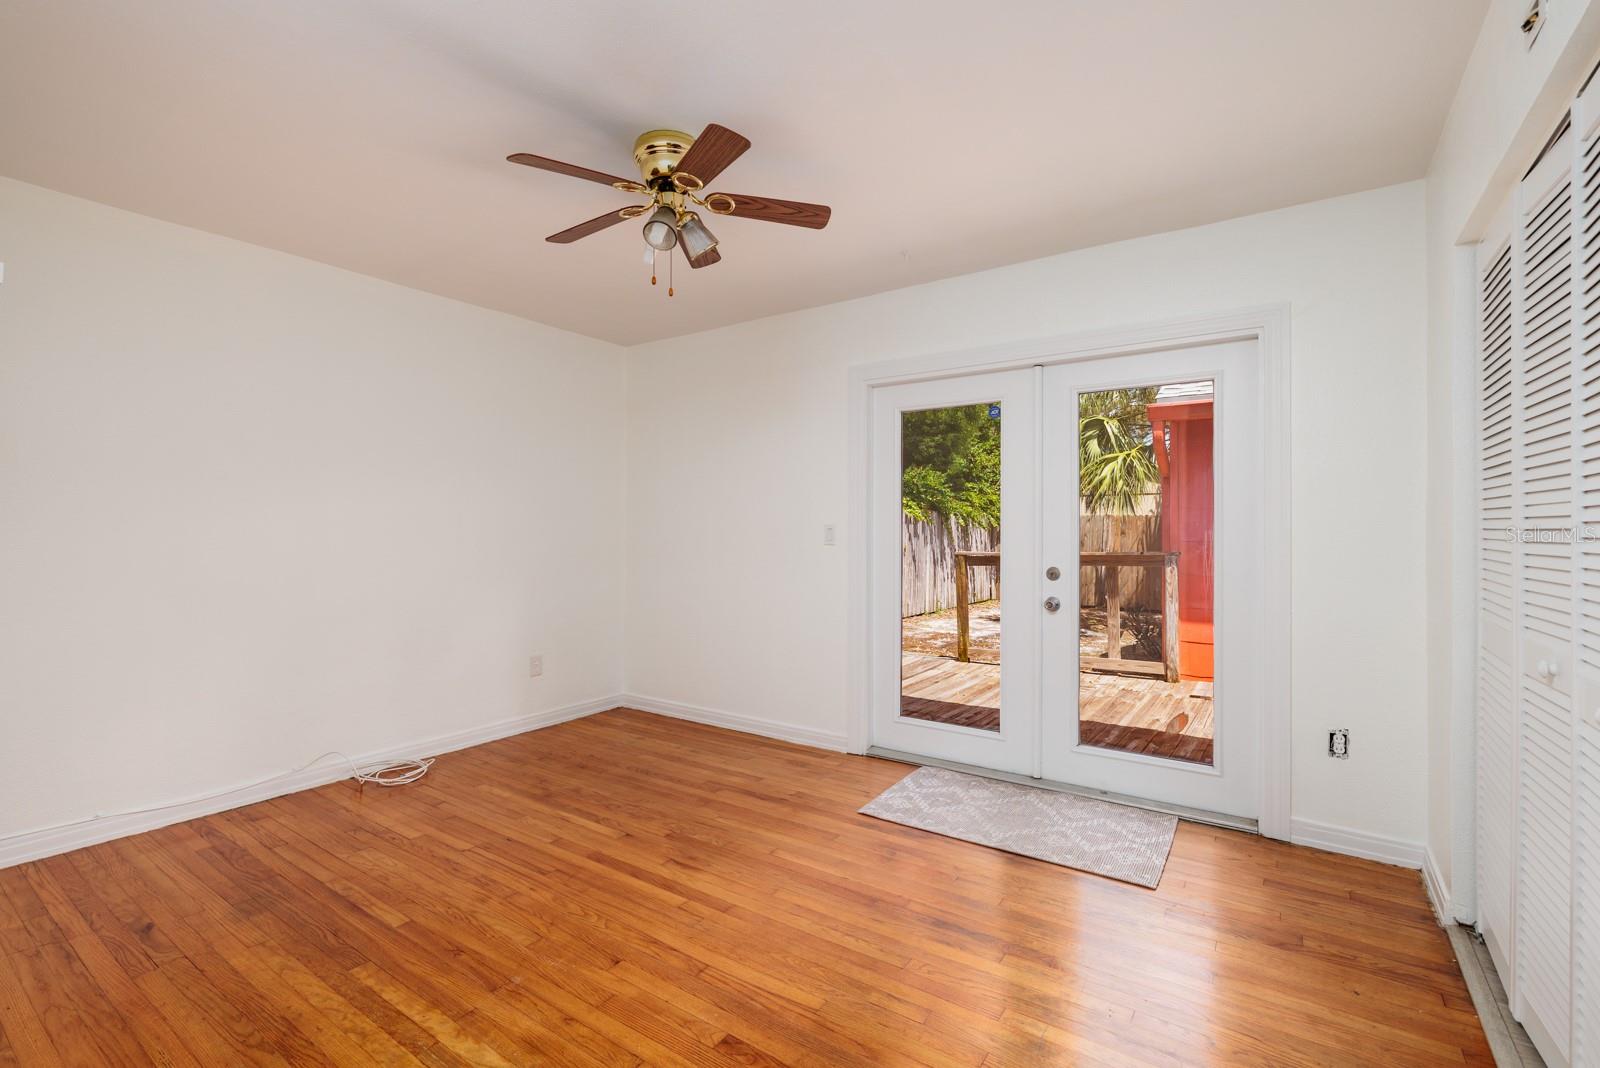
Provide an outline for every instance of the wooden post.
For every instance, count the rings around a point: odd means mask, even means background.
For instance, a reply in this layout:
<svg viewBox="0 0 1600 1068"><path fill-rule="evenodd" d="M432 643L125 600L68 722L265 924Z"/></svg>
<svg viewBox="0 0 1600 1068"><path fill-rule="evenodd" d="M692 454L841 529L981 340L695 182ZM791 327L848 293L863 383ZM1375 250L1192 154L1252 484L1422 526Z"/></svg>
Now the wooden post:
<svg viewBox="0 0 1600 1068"><path fill-rule="evenodd" d="M1085 670L1147 675L1177 680L1177 553L1145 552L1096 552L1080 551L1079 564L1091 577L1103 573L1107 614L1107 656L1082 654L1079 665ZM1133 568L1142 576L1157 570L1162 587L1163 642L1161 655L1156 659L1121 659L1121 569ZM1082 584L1081 597L1098 598L1092 591L1092 581L1087 580ZM1083 602L1083 607L1091 607L1098 599L1090 599Z"/></svg>
<svg viewBox="0 0 1600 1068"><path fill-rule="evenodd" d="M1106 619L1107 651L1106 656L1111 659L1121 659L1121 634L1122 628L1120 599L1120 567L1116 564L1106 564L1105 569Z"/></svg>
<svg viewBox="0 0 1600 1068"><path fill-rule="evenodd" d="M1162 572L1162 595L1163 601L1162 624L1162 639L1164 676L1167 682L1179 682L1178 590L1178 568L1179 552L1168 552L1165 556Z"/></svg>
<svg viewBox="0 0 1600 1068"><path fill-rule="evenodd" d="M957 659L961 662L969 662L970 654L968 566L965 552L954 553L955 569L956 614L957 628Z"/></svg>

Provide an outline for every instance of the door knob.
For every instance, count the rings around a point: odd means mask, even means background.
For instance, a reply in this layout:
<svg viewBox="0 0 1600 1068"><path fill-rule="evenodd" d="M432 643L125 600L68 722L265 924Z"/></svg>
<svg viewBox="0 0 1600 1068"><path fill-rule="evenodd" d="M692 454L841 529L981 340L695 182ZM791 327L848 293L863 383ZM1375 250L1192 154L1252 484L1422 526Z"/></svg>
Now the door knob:
<svg viewBox="0 0 1600 1068"><path fill-rule="evenodd" d="M1059 610L1061 602L1058 597L1052 596L1046 598L1044 602L1044 608L1048 611L1053 613Z"/></svg>

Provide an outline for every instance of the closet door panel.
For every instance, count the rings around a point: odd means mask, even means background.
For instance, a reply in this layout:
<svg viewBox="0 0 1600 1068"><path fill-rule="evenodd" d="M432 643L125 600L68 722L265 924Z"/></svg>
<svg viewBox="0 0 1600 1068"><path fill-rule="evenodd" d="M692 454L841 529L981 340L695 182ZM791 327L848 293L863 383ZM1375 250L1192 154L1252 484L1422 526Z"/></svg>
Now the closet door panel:
<svg viewBox="0 0 1600 1068"><path fill-rule="evenodd" d="M1581 341L1576 390L1577 499L1579 579L1577 590L1579 629L1574 765L1577 824L1573 838L1574 856L1573 1064L1600 1064L1600 539L1600 486L1600 131L1589 121L1579 160L1578 264L1577 317Z"/></svg>
<svg viewBox="0 0 1600 1068"><path fill-rule="evenodd" d="M1515 383L1512 374L1512 258L1509 235L1481 246L1478 261L1478 593L1477 726L1478 923L1503 974L1510 978L1512 894L1515 866L1515 699L1515 659L1517 542L1508 535L1515 521Z"/></svg>
<svg viewBox="0 0 1600 1068"><path fill-rule="evenodd" d="M1520 616L1520 648L1517 750L1515 937L1516 992L1530 1030L1563 1059L1570 1057L1572 934L1573 726L1572 705L1575 627L1574 462L1575 367L1573 147L1571 134L1553 147L1524 183L1517 217L1522 269L1517 292L1521 330L1516 352L1516 440L1520 465L1516 512L1521 543L1516 571Z"/></svg>
<svg viewBox="0 0 1600 1068"><path fill-rule="evenodd" d="M1516 541L1510 536L1515 520L1516 474L1514 428L1512 253L1509 235L1484 242L1479 253L1478 524L1477 596L1478 634L1476 721L1478 742L1477 825L1477 892L1479 924L1503 974L1510 980L1511 926L1514 860L1515 726Z"/></svg>

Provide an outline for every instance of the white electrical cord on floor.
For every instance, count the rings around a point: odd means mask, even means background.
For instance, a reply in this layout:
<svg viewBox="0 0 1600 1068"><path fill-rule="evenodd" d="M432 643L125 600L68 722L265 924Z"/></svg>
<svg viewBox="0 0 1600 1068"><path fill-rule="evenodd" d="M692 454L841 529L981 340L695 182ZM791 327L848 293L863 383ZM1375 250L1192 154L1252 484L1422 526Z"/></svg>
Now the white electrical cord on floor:
<svg viewBox="0 0 1600 1068"><path fill-rule="evenodd" d="M351 773L346 777L361 783L372 783L384 787L405 785L421 779L435 762L436 758L427 758L370 762L359 766L343 752L330 751L296 768L242 785L207 794L145 807L93 815L47 828L50 832L108 819L148 814L200 803L224 796L254 789L308 770L330 757L337 757L345 763ZM39 831L24 831L0 836L0 842L29 836Z"/></svg>
<svg viewBox="0 0 1600 1068"><path fill-rule="evenodd" d="M342 753L332 752L319 757L318 762L328 756L338 756L345 760L351 771L351 778L362 783L372 783L382 786L397 786L412 783L423 777L437 758L428 758L390 762L381 762L358 766Z"/></svg>

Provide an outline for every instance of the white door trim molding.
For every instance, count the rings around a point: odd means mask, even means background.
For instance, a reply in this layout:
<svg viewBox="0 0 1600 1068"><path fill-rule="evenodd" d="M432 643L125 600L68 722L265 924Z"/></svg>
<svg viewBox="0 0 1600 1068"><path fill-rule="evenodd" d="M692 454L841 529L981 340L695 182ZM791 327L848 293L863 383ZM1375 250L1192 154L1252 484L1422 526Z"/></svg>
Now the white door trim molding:
<svg viewBox="0 0 1600 1068"><path fill-rule="evenodd" d="M1478 244L1455 247L1451 260L1450 417L1451 456L1457 458L1450 468L1450 569L1447 578L1450 594L1451 616L1448 638L1449 688L1448 729L1450 742L1449 789L1450 833L1448 878L1434 862L1431 875L1439 880L1439 901L1447 901L1453 921L1473 926L1477 921L1477 718L1479 526L1478 473L1479 437L1479 345Z"/></svg>
<svg viewBox="0 0 1600 1068"><path fill-rule="evenodd" d="M1055 364L1231 340L1257 340L1261 355L1264 398L1266 549L1263 571L1268 603L1280 625L1269 627L1264 709L1260 724L1261 780L1260 831L1265 837L1291 839L1291 586L1290 515L1291 446L1290 307L1276 304L1205 317L1181 319L1073 335L1023 340L1000 345L856 365L849 368L848 510L848 653L847 694L849 752L864 753L870 744L870 510L869 487L871 398L874 387L979 372Z"/></svg>

